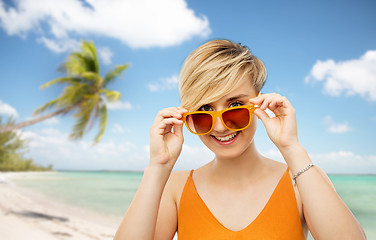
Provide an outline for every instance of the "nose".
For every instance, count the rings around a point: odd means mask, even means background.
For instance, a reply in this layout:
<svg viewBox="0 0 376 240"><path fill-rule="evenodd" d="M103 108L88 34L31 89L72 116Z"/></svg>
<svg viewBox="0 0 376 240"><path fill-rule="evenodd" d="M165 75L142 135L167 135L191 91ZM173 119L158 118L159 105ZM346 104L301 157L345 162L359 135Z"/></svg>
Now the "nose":
<svg viewBox="0 0 376 240"><path fill-rule="evenodd" d="M224 132L228 130L223 124L220 118L218 117L216 117L214 123L213 130L211 131L220 132L218 133Z"/></svg>

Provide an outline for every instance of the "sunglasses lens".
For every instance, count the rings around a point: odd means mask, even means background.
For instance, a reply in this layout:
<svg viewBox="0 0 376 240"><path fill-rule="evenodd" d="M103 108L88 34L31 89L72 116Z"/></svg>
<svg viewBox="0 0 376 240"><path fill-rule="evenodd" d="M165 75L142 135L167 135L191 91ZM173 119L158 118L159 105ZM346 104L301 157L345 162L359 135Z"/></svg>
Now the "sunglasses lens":
<svg viewBox="0 0 376 240"><path fill-rule="evenodd" d="M250 114L248 109L242 108L237 109L229 110L223 113L222 117L225 124L228 128L235 130L245 128L250 122Z"/></svg>
<svg viewBox="0 0 376 240"><path fill-rule="evenodd" d="M209 132L212 126L212 119L211 115L203 113L199 113L201 114L194 114L188 115L186 119L187 125L191 131L192 131L195 133L201 134Z"/></svg>

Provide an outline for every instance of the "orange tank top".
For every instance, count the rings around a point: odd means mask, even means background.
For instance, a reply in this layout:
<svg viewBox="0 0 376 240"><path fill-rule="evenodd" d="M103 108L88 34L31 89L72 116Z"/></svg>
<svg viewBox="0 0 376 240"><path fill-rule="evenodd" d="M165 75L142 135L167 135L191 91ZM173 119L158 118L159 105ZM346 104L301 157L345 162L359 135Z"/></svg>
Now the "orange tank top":
<svg viewBox="0 0 376 240"><path fill-rule="evenodd" d="M258 240L263 239L267 240L271 239L286 240L300 240L305 238L301 224L300 218L293 187L287 168L267 203L256 219L245 228L239 231L233 231L228 229L219 222L211 212L199 195L193 182L192 177L193 169L188 178L182 193L178 213L178 240L228 240L232 239L243 240Z"/></svg>

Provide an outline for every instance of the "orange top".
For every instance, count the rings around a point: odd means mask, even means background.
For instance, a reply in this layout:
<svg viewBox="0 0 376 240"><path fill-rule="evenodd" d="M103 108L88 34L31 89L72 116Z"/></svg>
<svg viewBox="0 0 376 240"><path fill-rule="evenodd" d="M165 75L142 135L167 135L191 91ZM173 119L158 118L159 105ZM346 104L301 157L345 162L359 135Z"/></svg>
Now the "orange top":
<svg viewBox="0 0 376 240"><path fill-rule="evenodd" d="M184 240L202 239L209 240L227 240L234 239L241 240L245 239L250 240L257 239L300 240L305 238L302 228L298 209L294 191L290 177L287 168L267 203L256 219L245 228L239 231L233 231L226 228L216 219L199 195L193 182L192 177L193 169L191 172L184 187L181 198L178 213L178 240Z"/></svg>

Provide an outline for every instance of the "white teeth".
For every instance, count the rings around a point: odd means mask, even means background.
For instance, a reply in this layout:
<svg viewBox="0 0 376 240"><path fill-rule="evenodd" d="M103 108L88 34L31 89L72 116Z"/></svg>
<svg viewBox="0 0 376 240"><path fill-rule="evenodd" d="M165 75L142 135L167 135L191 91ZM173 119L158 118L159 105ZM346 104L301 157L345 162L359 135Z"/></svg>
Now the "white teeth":
<svg viewBox="0 0 376 240"><path fill-rule="evenodd" d="M234 138L238 133L239 132L235 132L235 133L228 135L224 137L213 136L218 140L224 142L224 141L228 141Z"/></svg>

